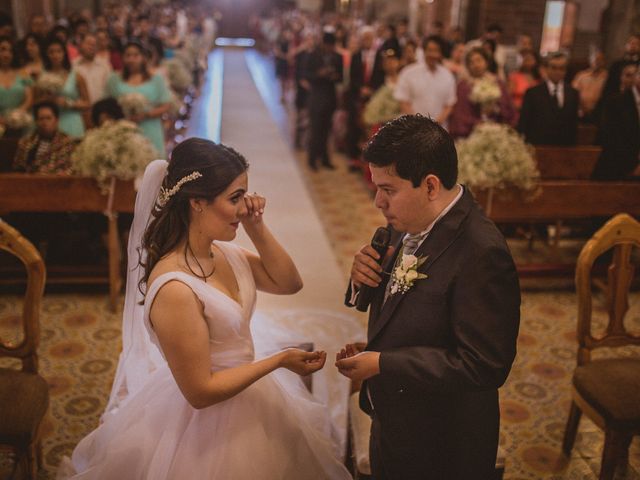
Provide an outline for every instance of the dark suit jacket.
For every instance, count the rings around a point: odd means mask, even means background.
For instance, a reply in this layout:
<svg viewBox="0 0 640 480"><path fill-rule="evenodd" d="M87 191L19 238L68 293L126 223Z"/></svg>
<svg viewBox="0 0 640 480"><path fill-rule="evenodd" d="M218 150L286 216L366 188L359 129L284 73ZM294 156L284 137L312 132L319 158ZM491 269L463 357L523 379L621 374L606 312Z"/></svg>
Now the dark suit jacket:
<svg viewBox="0 0 640 480"><path fill-rule="evenodd" d="M311 90L309 96L309 105L312 110L317 109L323 109L332 110L336 108L337 103L336 88L336 84L342 81L343 75L343 67L342 58L337 52L324 53L318 48L310 53L306 60L306 65L304 69L304 77L311 83ZM321 73L324 68L329 68L333 71L328 76Z"/></svg>
<svg viewBox="0 0 640 480"><path fill-rule="evenodd" d="M638 156L640 152L640 119L633 91L629 89L623 93L612 96L605 104L601 129L601 134L603 150L601 155L592 175L594 179L605 180L614 180L623 179L633 172L638 164Z"/></svg>
<svg viewBox="0 0 640 480"><path fill-rule="evenodd" d="M375 63L371 67L370 77L365 80L364 62L363 55L367 52L363 50L360 50L353 54L351 58L349 82L349 94L356 98L360 98L360 89L365 86L367 86L373 89L372 79L373 81L373 70ZM374 63L375 61L375 55L374 57Z"/></svg>
<svg viewBox="0 0 640 480"><path fill-rule="evenodd" d="M516 270L504 238L492 222L488 220L467 189L458 202L436 225L415 254L429 257L419 270L429 277L418 281L407 293L393 295L382 305L386 280L376 290L370 311L367 350L380 351L380 373L364 383L360 397L361 407L373 416L372 449L378 449L387 477L392 479L415 480L433 479L462 480L491 478L494 472L499 428L498 388L505 382L515 356L519 321L520 293ZM384 271L391 270L395 258L389 258ZM372 399L373 411L368 399L367 389Z"/></svg>
<svg viewBox="0 0 640 480"><path fill-rule="evenodd" d="M524 135L527 142L536 145L575 145L576 141L579 99L579 93L565 81L564 86L564 101L563 106L560 110L550 93L545 82L531 88L526 91L521 109L518 130Z"/></svg>

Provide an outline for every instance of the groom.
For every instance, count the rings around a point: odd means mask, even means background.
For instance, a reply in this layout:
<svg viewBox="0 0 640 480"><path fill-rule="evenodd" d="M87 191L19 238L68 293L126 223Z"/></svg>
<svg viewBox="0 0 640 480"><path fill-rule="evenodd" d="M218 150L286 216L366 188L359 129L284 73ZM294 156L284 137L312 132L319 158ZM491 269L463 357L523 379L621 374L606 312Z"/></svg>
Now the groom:
<svg viewBox="0 0 640 480"><path fill-rule="evenodd" d="M481 210L468 190L457 183L457 155L452 138L439 124L421 115L406 115L386 124L370 142L364 153L377 189L375 203L397 234L381 267L375 262L379 255L369 246L364 246L355 256L345 303L354 306L360 288L364 285L375 288L368 325L368 343L361 353L355 345L348 345L337 355L336 365L342 374L356 381L363 380L359 404L372 418L370 458L374 480L481 480L493 478L499 431L498 388L505 382L515 356L519 319L520 295L518 279L513 261L503 236Z"/></svg>

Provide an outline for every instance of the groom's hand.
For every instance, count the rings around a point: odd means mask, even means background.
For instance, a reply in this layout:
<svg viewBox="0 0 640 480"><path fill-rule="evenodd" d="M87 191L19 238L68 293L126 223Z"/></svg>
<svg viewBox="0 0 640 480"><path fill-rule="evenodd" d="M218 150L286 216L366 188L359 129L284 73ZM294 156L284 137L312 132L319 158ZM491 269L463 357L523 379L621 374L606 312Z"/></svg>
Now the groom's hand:
<svg viewBox="0 0 640 480"><path fill-rule="evenodd" d="M380 373L379 362L380 352L364 351L348 357L344 349L336 355L336 361L335 365L341 374L353 380L359 381L368 379Z"/></svg>
<svg viewBox="0 0 640 480"><path fill-rule="evenodd" d="M382 280L381 274L383 269L379 263L380 256L371 245L366 244L355 255L351 271L351 279L354 285L359 289L363 284L376 289ZM393 251L393 247L389 247L385 256L391 255Z"/></svg>

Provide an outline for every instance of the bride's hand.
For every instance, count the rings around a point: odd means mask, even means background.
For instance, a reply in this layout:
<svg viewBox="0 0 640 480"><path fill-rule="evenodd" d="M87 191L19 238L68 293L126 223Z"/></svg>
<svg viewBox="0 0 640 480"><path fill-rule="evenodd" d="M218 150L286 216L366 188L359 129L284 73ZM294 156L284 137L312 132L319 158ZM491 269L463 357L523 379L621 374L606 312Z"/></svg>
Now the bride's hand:
<svg viewBox="0 0 640 480"><path fill-rule="evenodd" d="M280 364L283 367L291 371L300 375L308 375L322 369L326 360L326 352L323 351L309 352L294 348L289 348L280 353L282 356Z"/></svg>
<svg viewBox="0 0 640 480"><path fill-rule="evenodd" d="M245 228L261 224L266 204L266 199L254 192L252 195L248 193L244 195L244 201L246 206L247 212L240 220Z"/></svg>

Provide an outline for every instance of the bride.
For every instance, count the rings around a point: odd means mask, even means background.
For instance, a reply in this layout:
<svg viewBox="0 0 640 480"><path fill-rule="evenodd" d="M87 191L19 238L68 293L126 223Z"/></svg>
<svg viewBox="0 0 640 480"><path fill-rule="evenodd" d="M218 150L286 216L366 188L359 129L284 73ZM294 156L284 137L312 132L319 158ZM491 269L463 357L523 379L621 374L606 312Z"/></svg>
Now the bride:
<svg viewBox="0 0 640 480"><path fill-rule="evenodd" d="M175 147L169 164L161 159L148 165L138 194L129 243L129 269L123 321L123 347L110 399L100 426L79 443L70 459L66 458L58 471L58 478L115 480L130 479L321 479L346 479L351 477L336 455L325 410L299 382L292 384L281 377L284 369L306 376L324 367L326 353L288 349L256 361L249 324L255 306L256 289L276 294L295 294L303 285L294 263L263 222L265 198L248 193L247 161L233 149L206 140L191 138ZM258 255L231 244L241 223L253 243Z"/></svg>

